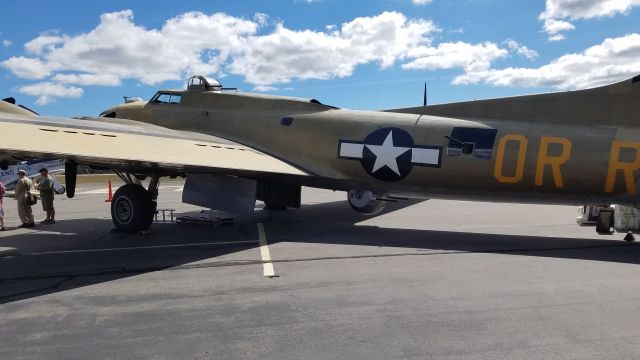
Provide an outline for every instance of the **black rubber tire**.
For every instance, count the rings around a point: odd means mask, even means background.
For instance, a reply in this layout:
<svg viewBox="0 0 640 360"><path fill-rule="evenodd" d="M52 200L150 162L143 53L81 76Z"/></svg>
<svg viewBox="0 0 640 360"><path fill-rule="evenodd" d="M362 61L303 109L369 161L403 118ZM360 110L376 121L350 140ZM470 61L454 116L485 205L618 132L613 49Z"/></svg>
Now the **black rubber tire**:
<svg viewBox="0 0 640 360"><path fill-rule="evenodd" d="M136 184L126 184L118 189L114 194L111 205L111 213L113 222L116 228L119 232L130 233L135 233L148 230L151 226L155 211L155 205L149 192L141 186Z"/></svg>

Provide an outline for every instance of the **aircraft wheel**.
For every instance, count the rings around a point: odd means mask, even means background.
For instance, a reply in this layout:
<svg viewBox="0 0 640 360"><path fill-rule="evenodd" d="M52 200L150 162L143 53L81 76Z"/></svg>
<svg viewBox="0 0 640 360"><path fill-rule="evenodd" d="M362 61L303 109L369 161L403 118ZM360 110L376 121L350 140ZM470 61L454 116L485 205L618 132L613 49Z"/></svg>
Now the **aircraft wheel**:
<svg viewBox="0 0 640 360"><path fill-rule="evenodd" d="M57 194L60 195L61 195L65 193L66 192L66 188L63 186L62 186L58 189L53 191Z"/></svg>
<svg viewBox="0 0 640 360"><path fill-rule="evenodd" d="M384 201L378 200L372 191L361 189L353 189L348 191L348 201L351 207L358 212L364 215L374 215L379 213L384 210L386 204Z"/></svg>
<svg viewBox="0 0 640 360"><path fill-rule="evenodd" d="M126 233L133 233L148 230L152 223L155 210L155 206L150 193L141 186L136 184L126 184L118 189L114 194L111 205L111 211L112 219L117 230Z"/></svg>

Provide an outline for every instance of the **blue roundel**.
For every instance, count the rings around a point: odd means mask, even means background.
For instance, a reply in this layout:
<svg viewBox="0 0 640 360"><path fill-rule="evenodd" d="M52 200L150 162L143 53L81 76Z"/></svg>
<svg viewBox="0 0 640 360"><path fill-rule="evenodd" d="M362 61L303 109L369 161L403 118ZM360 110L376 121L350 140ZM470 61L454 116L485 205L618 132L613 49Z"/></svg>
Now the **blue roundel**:
<svg viewBox="0 0 640 360"><path fill-rule="evenodd" d="M383 128L375 131L370 134L365 138L364 143L363 155L361 163L366 172L375 178L384 181L398 181L408 176L412 169L412 149L415 144L410 134L404 130L397 128Z"/></svg>

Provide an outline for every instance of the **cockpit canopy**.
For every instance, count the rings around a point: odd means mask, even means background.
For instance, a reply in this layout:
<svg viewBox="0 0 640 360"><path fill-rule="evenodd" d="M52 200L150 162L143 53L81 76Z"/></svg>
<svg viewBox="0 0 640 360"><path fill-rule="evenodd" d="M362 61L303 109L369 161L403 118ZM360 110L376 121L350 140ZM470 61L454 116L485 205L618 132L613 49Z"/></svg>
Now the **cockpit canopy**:
<svg viewBox="0 0 640 360"><path fill-rule="evenodd" d="M223 91L221 83L215 79L208 79L201 75L196 75L189 78L187 85L187 89L190 91L210 91L219 92Z"/></svg>
<svg viewBox="0 0 640 360"><path fill-rule="evenodd" d="M157 104L179 104L181 100L181 92L165 91L159 91L151 98L150 103Z"/></svg>

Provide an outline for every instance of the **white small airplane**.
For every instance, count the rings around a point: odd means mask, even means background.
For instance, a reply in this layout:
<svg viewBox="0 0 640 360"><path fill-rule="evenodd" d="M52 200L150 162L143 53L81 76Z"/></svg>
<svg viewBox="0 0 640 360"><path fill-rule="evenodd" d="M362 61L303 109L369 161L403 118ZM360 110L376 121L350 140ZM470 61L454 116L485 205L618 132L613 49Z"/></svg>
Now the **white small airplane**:
<svg viewBox="0 0 640 360"><path fill-rule="evenodd" d="M39 170L43 168L47 168L48 172L52 176L54 184L54 191L58 194L64 194L66 190L64 186L58 182L55 176L58 173L64 172L65 166L64 160L54 159L40 159L38 160L21 162L16 165L9 165L6 170L0 169L0 182L4 183L7 190L13 190L14 187L18 179L17 173L20 169L26 171L26 176L32 179L39 177Z"/></svg>

